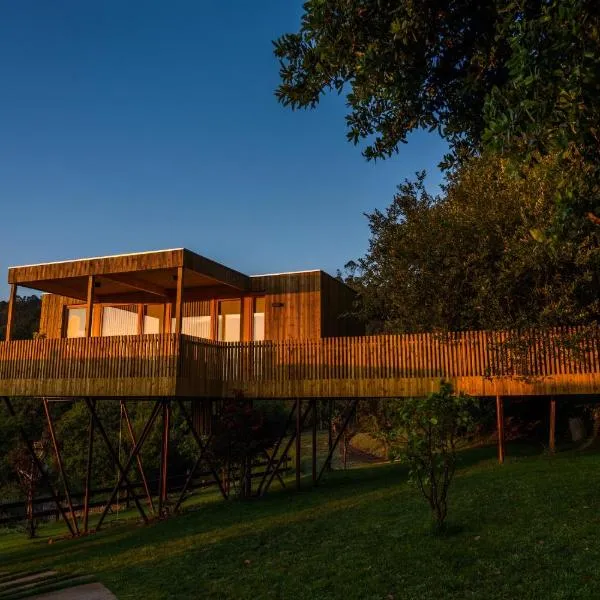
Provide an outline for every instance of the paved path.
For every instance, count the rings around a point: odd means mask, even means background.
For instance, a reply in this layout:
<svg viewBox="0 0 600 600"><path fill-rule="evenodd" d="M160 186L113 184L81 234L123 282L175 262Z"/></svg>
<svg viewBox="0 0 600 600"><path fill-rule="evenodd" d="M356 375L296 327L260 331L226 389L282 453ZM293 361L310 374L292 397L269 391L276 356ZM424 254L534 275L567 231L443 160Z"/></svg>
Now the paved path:
<svg viewBox="0 0 600 600"><path fill-rule="evenodd" d="M99 583L92 583L74 587L67 589L31 597L31 600L117 600L116 596L109 591L106 587Z"/></svg>

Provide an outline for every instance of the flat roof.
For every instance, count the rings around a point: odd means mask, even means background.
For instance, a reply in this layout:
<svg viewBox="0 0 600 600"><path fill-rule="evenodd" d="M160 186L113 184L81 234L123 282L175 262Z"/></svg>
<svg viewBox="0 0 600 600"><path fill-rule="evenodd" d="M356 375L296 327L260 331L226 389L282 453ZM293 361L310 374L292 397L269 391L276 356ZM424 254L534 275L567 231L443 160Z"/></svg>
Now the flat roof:
<svg viewBox="0 0 600 600"><path fill-rule="evenodd" d="M8 282L44 292L82 299L86 299L88 276L97 277L97 296L108 296L134 291L168 297L177 287L176 273L179 268L184 268L184 284L185 288L196 287L226 286L243 291L250 290L250 278L244 274L184 248L112 255L42 263L12 267L8 271Z"/></svg>

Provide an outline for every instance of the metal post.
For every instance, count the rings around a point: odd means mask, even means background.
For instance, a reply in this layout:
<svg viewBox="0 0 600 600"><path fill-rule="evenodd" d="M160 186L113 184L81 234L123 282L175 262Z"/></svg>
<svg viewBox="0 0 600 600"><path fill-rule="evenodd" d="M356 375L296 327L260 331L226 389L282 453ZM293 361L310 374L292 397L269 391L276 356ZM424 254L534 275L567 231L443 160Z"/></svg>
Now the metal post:
<svg viewBox="0 0 600 600"><path fill-rule="evenodd" d="M325 464L328 471L332 471L331 458L333 454L332 450L333 446L333 416L335 400L331 398L328 401L328 459Z"/></svg>
<svg viewBox="0 0 600 600"><path fill-rule="evenodd" d="M90 415L89 431L88 436L88 449L86 471L84 501L83 529L85 534L87 534L89 530L89 512L91 492L91 482L93 458L94 429L95 423L93 417ZM95 409L95 400L91 401Z"/></svg>
<svg viewBox="0 0 600 600"><path fill-rule="evenodd" d="M170 422L170 400L162 400L162 423L163 427L162 432L161 463L161 470L160 468L161 477L159 501L159 515L163 516L165 506L168 500L168 462L169 444Z"/></svg>
<svg viewBox="0 0 600 600"><path fill-rule="evenodd" d="M496 400L497 425L498 445L498 460L500 464L504 464L505 454L505 442L504 419L504 412L503 399L500 395L496 395Z"/></svg>
<svg viewBox="0 0 600 600"><path fill-rule="evenodd" d="M312 436L312 484L315 485L317 477L317 399L312 399L313 411Z"/></svg>
<svg viewBox="0 0 600 600"><path fill-rule="evenodd" d="M549 435L549 449L551 453L555 453L556 446L555 445L556 419L556 401L555 397L551 397L550 402L550 412Z"/></svg>
<svg viewBox="0 0 600 600"><path fill-rule="evenodd" d="M296 416L296 427L295 450L296 458L295 456L296 479L296 489L300 491L301 485L301 432L302 428L301 417L301 410L302 402L299 398L298 400Z"/></svg>
<svg viewBox="0 0 600 600"><path fill-rule="evenodd" d="M138 468L140 475L148 501L148 504L154 513L154 506L149 486L142 463L141 454L138 453L136 459ZM126 404L125 402L121 400L122 411L125 419L129 434L133 447L135 447L137 443L136 438Z"/></svg>
<svg viewBox="0 0 600 600"><path fill-rule="evenodd" d="M57 464L65 492L65 496L71 517L73 526L77 535L79 535L79 528L73 505L68 479L65 472L61 454L55 433L54 426L50 412L48 400L44 397L43 404L49 431L57 462Z"/></svg>

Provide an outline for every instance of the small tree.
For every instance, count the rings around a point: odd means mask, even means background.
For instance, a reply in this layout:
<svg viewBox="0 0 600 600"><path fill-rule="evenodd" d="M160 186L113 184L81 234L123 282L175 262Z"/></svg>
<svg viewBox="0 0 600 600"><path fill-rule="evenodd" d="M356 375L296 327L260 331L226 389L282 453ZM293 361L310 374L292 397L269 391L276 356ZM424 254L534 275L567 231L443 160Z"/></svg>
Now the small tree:
<svg viewBox="0 0 600 600"><path fill-rule="evenodd" d="M463 394L455 395L450 384L442 382L440 391L423 398L410 399L402 402L399 417L400 426L405 430L406 444L399 449L400 455L409 465L411 481L415 482L429 504L437 531L444 529L448 510L447 502L449 489L455 473L457 441L471 430L474 423L473 410L477 400Z"/></svg>
<svg viewBox="0 0 600 600"><path fill-rule="evenodd" d="M8 458L17 475L19 486L25 498L25 503L27 527L27 533L29 538L35 538L37 531L37 521L35 517L34 506L34 501L37 489L42 475L39 470L37 465L24 445L20 444L9 452ZM43 460L45 453L44 445L40 442L36 442L34 449L39 459Z"/></svg>

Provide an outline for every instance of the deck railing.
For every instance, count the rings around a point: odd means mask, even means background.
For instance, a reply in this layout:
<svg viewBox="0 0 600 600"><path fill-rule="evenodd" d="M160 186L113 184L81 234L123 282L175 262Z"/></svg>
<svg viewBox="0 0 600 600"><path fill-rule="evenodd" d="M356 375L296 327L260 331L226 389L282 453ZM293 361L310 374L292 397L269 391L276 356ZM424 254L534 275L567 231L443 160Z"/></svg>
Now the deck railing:
<svg viewBox="0 0 600 600"><path fill-rule="evenodd" d="M268 396L368 394L418 393L423 387L377 387L374 382L455 380L472 378L530 380L561 377L566 380L600 373L600 331L597 327L495 332L476 332L386 335L305 340L223 343L172 334L0 342L0 394L26 395L151 395L218 396L231 394L237 391Z"/></svg>

